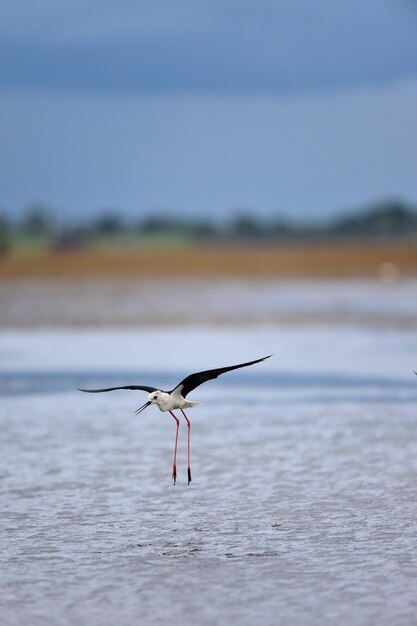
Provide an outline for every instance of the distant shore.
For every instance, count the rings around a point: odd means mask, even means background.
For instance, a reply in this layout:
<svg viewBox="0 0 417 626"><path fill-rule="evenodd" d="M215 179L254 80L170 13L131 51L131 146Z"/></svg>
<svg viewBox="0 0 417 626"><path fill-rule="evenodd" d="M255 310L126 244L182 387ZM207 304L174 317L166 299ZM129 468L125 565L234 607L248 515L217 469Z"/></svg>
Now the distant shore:
<svg viewBox="0 0 417 626"><path fill-rule="evenodd" d="M201 247L187 246L175 248L130 248L84 249L69 251L50 251L46 250L13 252L0 258L0 279L10 280L29 279L55 279L132 278L136 279L159 278L195 278L208 279L247 278L251 279L264 278L377 278L388 280L417 276L417 243L331 243L288 244L249 246L211 246Z"/></svg>

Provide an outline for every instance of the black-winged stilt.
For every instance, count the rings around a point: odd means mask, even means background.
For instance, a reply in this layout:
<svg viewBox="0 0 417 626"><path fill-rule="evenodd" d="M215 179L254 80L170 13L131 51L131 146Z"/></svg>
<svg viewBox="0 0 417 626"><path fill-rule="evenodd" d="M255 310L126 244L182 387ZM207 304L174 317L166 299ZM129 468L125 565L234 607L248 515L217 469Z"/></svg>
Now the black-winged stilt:
<svg viewBox="0 0 417 626"><path fill-rule="evenodd" d="M175 485L177 476L176 467L176 463L178 436L180 421L172 411L179 409L183 415L187 423L188 433L187 448L188 452L188 486L191 481L190 452L190 431L191 425L189 420L183 409L198 406L199 403L186 400L187 394L202 384L219 376L227 372L252 365L263 361L273 355L270 355L259 359L231 366L208 370L191 374L181 381L172 391L166 391L153 387L142 385L132 385L99 389L78 389L82 392L92 393L107 392L121 389L146 391L149 393L147 401L135 411L137 415L152 404L156 404L162 413L168 411L176 422L176 430L172 476Z"/></svg>

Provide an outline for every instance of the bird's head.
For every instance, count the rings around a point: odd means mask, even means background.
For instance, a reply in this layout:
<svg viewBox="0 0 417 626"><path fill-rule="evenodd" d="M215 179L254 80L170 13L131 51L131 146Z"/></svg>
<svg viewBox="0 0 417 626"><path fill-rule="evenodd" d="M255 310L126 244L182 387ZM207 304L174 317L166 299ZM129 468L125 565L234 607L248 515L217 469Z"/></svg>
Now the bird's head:
<svg viewBox="0 0 417 626"><path fill-rule="evenodd" d="M161 391L157 390L152 392L148 395L148 402L151 404L158 404L161 398Z"/></svg>
<svg viewBox="0 0 417 626"><path fill-rule="evenodd" d="M161 399L162 395L161 391L157 390L155 390L148 395L148 399L146 403L145 403L134 412L137 414L139 414L149 406L153 404L158 404Z"/></svg>

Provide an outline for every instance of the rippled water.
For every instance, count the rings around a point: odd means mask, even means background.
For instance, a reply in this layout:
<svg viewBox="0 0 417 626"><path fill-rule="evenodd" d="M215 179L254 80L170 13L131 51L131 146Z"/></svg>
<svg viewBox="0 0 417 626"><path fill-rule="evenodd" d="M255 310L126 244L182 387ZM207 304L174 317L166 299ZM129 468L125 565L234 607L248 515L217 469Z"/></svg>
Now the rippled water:
<svg viewBox="0 0 417 626"><path fill-rule="evenodd" d="M170 624L310 624L415 624L417 609L417 379L410 371L417 366L417 334L416 330L305 327L289 328L194 329L153 327L143 331L21 331L0 333L1 406L0 429L2 453L0 458L2 586L0 597L1 623L16 626L27 624L151 625ZM186 428L181 429L177 486L170 479L175 426L171 417L153 408L136 417L133 410L142 403L143 394L131 392L86 396L74 390L79 385L140 382L168 387L192 370L224 364L273 352L277 355L259 366L223 377L194 391L192 397L205 403L188 414L192 420L192 485L186 483Z"/></svg>

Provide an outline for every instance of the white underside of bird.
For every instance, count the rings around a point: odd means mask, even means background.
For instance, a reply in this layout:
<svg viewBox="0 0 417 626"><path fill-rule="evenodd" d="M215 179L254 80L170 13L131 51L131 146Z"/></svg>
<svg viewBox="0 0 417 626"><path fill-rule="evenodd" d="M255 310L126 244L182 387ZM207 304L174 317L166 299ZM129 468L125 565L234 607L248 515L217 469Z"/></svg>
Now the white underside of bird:
<svg viewBox="0 0 417 626"><path fill-rule="evenodd" d="M176 389L172 394L158 390L153 392L148 395L148 401L150 404L154 404L158 406L159 410L163 412L170 411L177 409L191 408L194 407L199 406L200 403L195 402L187 400L179 393L175 393Z"/></svg>

